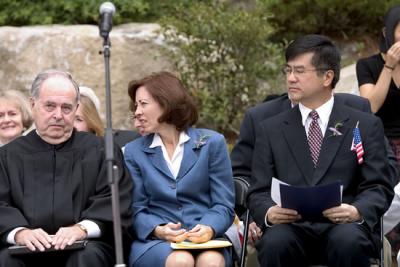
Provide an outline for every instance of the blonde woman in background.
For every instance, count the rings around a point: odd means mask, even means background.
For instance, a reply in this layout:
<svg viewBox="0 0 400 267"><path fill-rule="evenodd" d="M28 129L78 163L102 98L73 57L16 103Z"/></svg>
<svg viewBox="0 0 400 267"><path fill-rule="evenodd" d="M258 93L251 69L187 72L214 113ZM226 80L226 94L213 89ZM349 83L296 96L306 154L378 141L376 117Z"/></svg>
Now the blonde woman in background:
<svg viewBox="0 0 400 267"><path fill-rule="evenodd" d="M28 100L23 93L15 90L8 90L0 92L0 146L2 146L21 136L23 132L31 127L33 122L30 105Z"/></svg>
<svg viewBox="0 0 400 267"><path fill-rule="evenodd" d="M98 136L104 136L104 128L103 123L100 116L100 102L98 98L94 92L91 88L80 86L80 103L76 113L75 119L74 126L78 131L83 131L90 132Z"/></svg>

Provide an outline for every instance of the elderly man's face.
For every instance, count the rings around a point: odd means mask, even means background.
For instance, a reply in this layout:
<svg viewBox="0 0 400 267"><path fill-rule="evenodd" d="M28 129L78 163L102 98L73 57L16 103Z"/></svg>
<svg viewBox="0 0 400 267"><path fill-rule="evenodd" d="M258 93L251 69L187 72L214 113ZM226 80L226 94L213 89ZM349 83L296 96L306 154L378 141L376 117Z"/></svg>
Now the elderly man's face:
<svg viewBox="0 0 400 267"><path fill-rule="evenodd" d="M38 99L32 99L32 109L35 125L38 132L42 139L51 144L58 144L67 140L72 134L75 116L78 104L76 101L76 91L72 83L64 77L60 76L54 76L45 80L40 89Z"/></svg>

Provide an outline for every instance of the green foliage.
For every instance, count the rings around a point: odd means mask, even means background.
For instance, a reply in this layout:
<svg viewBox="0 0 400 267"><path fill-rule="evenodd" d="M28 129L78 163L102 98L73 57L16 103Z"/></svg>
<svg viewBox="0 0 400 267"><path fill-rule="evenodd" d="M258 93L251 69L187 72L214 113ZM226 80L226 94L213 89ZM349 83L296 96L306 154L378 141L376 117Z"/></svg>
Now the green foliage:
<svg viewBox="0 0 400 267"><path fill-rule="evenodd" d="M0 25L8 25L19 26L23 25L64 24L97 24L99 19L99 7L104 0L11 0L0 0ZM173 7L178 4L187 6L194 0L170 0L166 1L152 0L112 0L116 7L117 11L114 17L114 25L128 22L153 21L172 11Z"/></svg>
<svg viewBox="0 0 400 267"><path fill-rule="evenodd" d="M265 98L268 94L280 91L276 81L283 62L282 46L269 42L269 37L273 34L273 30L269 23L269 17L261 5L256 5L252 10L233 9L226 5L212 1L197 3L187 8L178 6L172 16L165 18L162 22L166 42L174 48L168 51L184 83L194 97L200 110L200 120L199 125L221 131L228 137L234 138L238 131L244 110Z"/></svg>
<svg viewBox="0 0 400 267"><path fill-rule="evenodd" d="M357 36L361 37L372 34L376 36L383 26L383 17L386 11L397 2L398 5L398 0L365 0L361 1L349 0L304 0L300 1L284 0L261 0L269 11L274 15L272 22L278 27L275 37L278 40L285 38L289 40L294 38L299 35L310 33L316 33L342 37Z"/></svg>
<svg viewBox="0 0 400 267"><path fill-rule="evenodd" d="M279 42L283 39L292 39L300 34L311 33L320 33L332 36L336 35L342 37L353 36L376 35L382 26L382 18L387 9L393 5L398 4L398 0L315 0L304 0L300 1L288 0L112 0L117 9L114 19L114 25L130 22L155 22L165 17L174 16L177 9L188 9L199 4L228 3L232 6L238 6L251 9L261 1L267 13L272 14L270 21L277 30L274 35L274 40ZM0 26L5 25L19 26L26 25L61 24L97 24L99 19L99 7L104 0L0 0Z"/></svg>

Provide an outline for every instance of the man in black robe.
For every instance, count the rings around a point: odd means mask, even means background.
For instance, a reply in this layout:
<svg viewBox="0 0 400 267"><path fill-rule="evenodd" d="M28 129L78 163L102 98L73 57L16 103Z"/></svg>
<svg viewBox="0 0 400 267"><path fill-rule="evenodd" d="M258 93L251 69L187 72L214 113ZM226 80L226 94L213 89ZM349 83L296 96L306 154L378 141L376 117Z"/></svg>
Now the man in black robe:
<svg viewBox="0 0 400 267"><path fill-rule="evenodd" d="M108 182L103 140L89 133L78 132L72 127L79 101L79 87L68 73L53 70L40 73L33 82L31 90L31 103L36 130L31 131L27 136L21 137L0 149L0 267L27 266L90 266L95 267L112 266L114 262L111 192ZM121 217L123 229L129 229L131 222L131 196L132 184L130 176L123 162L121 150L116 148L114 152L119 171L119 178ZM7 248L13 244L24 245L34 252L23 256L11 256ZM65 250L75 241L89 239L86 248L79 250ZM53 247L57 252L39 253Z"/></svg>

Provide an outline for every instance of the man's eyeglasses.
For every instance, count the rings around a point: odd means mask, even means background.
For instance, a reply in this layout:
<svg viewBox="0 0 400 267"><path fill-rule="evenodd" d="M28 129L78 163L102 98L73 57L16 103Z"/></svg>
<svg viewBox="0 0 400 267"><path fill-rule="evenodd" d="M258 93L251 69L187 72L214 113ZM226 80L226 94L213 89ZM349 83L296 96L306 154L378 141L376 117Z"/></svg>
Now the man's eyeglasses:
<svg viewBox="0 0 400 267"><path fill-rule="evenodd" d="M327 71L327 69L323 68L306 69L305 67L289 67L287 66L282 69L282 73L287 76L293 73L296 77L297 76L301 75L309 71Z"/></svg>

